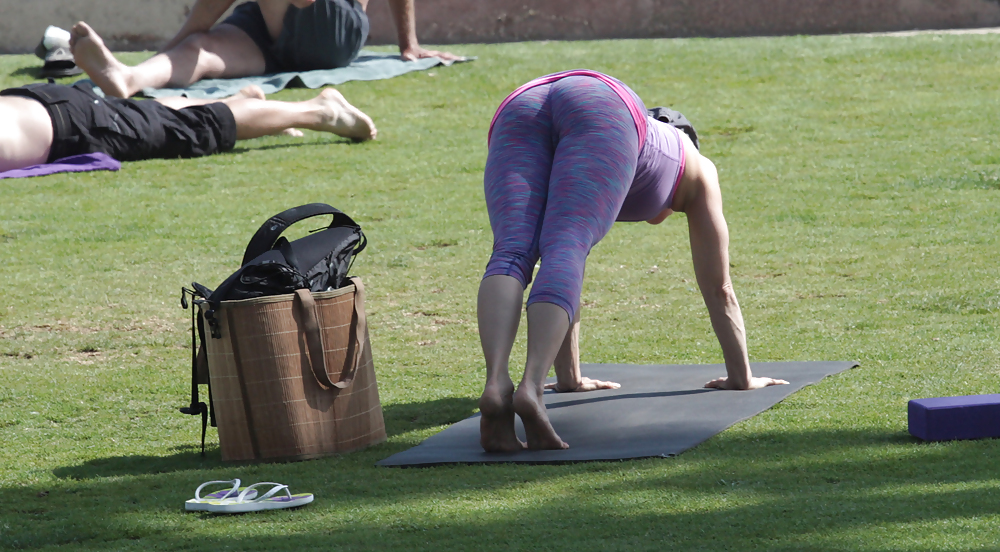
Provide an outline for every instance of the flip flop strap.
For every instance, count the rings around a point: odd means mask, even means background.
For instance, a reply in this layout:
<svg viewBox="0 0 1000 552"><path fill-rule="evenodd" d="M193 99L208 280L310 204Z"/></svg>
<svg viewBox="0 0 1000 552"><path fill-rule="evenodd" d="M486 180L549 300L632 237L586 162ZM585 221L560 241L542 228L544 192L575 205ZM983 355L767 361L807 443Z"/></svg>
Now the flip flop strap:
<svg viewBox="0 0 1000 552"><path fill-rule="evenodd" d="M200 494L201 492L206 486L214 484L233 484L232 489L224 496L228 497L237 492L240 484L240 479L226 480L209 481L202 484L196 489L195 498L197 500L203 500Z"/></svg>
<svg viewBox="0 0 1000 552"><path fill-rule="evenodd" d="M247 502L251 503L265 501L284 489L290 500L292 495L288 489L288 486L283 484L272 482L260 482L249 486L242 492L240 494L237 500L237 503L242 503ZM245 498L249 491L260 485L271 485L273 486L268 492L263 495L258 495L255 499L247 501Z"/></svg>

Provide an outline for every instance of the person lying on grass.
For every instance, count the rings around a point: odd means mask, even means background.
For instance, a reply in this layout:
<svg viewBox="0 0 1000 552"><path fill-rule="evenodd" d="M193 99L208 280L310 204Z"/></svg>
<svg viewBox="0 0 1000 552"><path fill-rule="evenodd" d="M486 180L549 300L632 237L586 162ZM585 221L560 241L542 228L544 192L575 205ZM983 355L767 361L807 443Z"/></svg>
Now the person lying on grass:
<svg viewBox="0 0 1000 552"><path fill-rule="evenodd" d="M299 128L327 132L359 141L374 139L377 132L372 119L346 101L338 91L329 87L313 99L299 102L269 101L258 86L246 87L234 96L221 100L203 100L178 97L139 101L98 97L87 84L73 85L39 84L0 91L0 172L36 165L79 154L102 152L122 162L156 158L198 157L231 150L237 141L286 132L292 134Z"/></svg>
<svg viewBox="0 0 1000 552"><path fill-rule="evenodd" d="M136 66L127 66L117 60L97 33L82 21L71 30L71 48L75 61L108 96L128 98L144 88L185 87L203 78L233 78L293 71L342 68L356 58L368 35L369 23L365 11L369 0L258 0L241 3L228 18L215 25L235 0L195 0L184 25L159 54ZM423 49L418 42L415 30L414 0L387 0L396 26L401 57L405 60L433 57L449 60L460 59L455 54Z"/></svg>
<svg viewBox="0 0 1000 552"><path fill-rule="evenodd" d="M487 369L487 380L479 404L481 412L481 445L487 452L512 452L526 447L515 435L514 415L522 419L529 449L568 449L550 423L543 400L545 387L562 392L618 388L618 383L588 379L580 374L578 342L580 318L579 306L586 259L592 247L606 235L615 221L645 221L658 225L675 211L687 214L694 271L725 359L727 375L705 383L705 387L729 390L755 389L789 382L751 375L743 319L729 275L728 234L716 168L680 130L647 116L645 105L632 90L618 80L593 71L577 70L541 77L518 88L502 102L491 124L483 186L495 245L478 292L478 326ZM525 289L539 258L542 262L527 301L528 344L524 376L515 392L507 367L518 326ZM554 364L557 383L544 386L544 379Z"/></svg>

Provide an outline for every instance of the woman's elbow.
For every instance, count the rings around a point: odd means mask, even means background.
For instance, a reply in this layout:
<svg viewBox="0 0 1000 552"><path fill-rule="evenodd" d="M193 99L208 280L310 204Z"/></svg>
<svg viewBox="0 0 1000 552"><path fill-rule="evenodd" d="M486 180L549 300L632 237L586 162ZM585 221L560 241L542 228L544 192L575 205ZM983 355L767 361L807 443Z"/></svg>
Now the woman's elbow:
<svg viewBox="0 0 1000 552"><path fill-rule="evenodd" d="M715 303L724 306L738 305L737 297L731 282L728 280L720 285L709 285L705 291L706 298Z"/></svg>

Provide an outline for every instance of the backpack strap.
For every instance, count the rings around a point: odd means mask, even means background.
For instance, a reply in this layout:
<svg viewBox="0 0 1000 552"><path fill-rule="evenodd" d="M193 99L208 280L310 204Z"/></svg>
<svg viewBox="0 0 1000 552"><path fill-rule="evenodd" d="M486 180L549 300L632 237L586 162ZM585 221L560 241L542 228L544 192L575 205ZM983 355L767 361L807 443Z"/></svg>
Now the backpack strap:
<svg viewBox="0 0 1000 552"><path fill-rule="evenodd" d="M329 227L347 226L360 228L356 222L343 212L329 205L322 203L312 203L289 209L270 218L260 227L251 239L246 249L241 266L273 248L275 243L284 231L290 226L300 221L317 216L326 215L333 215L333 220Z"/></svg>
<svg viewBox="0 0 1000 552"><path fill-rule="evenodd" d="M192 313L191 338L192 356L192 370L191 401L189 406L179 408L180 412L189 415L201 415L202 421L202 442L201 455L205 457L205 442L209 413L211 409L214 427L214 410L199 400L199 360L199 352L197 337L200 335L203 348L205 344L204 329L200 313L196 313L197 307L193 304L196 292L182 287L181 304L184 309L190 308L185 296L190 294L192 299L190 306Z"/></svg>

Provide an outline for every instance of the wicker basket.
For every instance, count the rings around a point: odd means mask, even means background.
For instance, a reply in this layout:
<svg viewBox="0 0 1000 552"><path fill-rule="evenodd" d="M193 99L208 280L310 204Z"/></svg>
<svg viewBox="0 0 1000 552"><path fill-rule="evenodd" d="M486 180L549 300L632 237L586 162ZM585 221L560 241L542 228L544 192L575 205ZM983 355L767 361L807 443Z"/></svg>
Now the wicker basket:
<svg viewBox="0 0 1000 552"><path fill-rule="evenodd" d="M302 289L293 294L223 302L215 315L221 326L221 339L207 338L207 351L212 394L223 460L299 460L352 451L385 441L386 436L364 311L364 288L359 279L351 278L353 284L333 291L313 293Z"/></svg>

